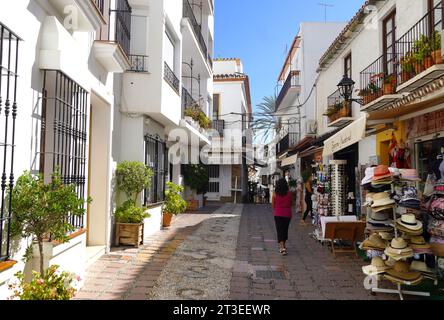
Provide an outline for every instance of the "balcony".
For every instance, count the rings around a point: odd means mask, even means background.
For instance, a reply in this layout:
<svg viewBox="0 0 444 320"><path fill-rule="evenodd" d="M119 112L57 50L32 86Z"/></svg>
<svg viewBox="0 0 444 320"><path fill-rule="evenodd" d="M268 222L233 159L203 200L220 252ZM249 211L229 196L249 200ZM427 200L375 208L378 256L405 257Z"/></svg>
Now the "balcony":
<svg viewBox="0 0 444 320"><path fill-rule="evenodd" d="M291 71L288 76L284 84L276 101L276 110L278 111L279 108L289 106L292 101L299 95L301 91L300 80L300 71Z"/></svg>
<svg viewBox="0 0 444 320"><path fill-rule="evenodd" d="M193 8L189 1L190 0L183 0L183 18L189 20L190 26L192 30L192 33L197 42L204 60L207 64L210 70L212 67L212 58L210 54L206 43L204 38L202 34L202 27L198 22L194 13ZM185 43L192 43L185 38Z"/></svg>
<svg viewBox="0 0 444 320"><path fill-rule="evenodd" d="M92 32L107 24L106 23L104 16L100 10L100 6L105 0L47 0L57 12L60 16L65 17L73 11L65 12L66 8L73 8L78 13L77 17L77 21L76 25L71 26L75 31Z"/></svg>
<svg viewBox="0 0 444 320"><path fill-rule="evenodd" d="M398 76L399 84L397 90L399 93L412 92L440 78L444 75L444 69L442 51L442 7L440 2L433 10L429 12L396 42L396 49L400 56L400 68Z"/></svg>
<svg viewBox="0 0 444 320"><path fill-rule="evenodd" d="M359 95L362 97L364 104L361 110L366 112L378 110L395 101L403 97L402 95L396 94L396 90L398 82L397 73L398 64L397 63L399 54L387 54L381 56L374 62L360 73L361 86Z"/></svg>
<svg viewBox="0 0 444 320"><path fill-rule="evenodd" d="M130 69L127 71L134 72L141 72L148 73L148 56L142 55L129 55Z"/></svg>
<svg viewBox="0 0 444 320"><path fill-rule="evenodd" d="M298 144L299 135L296 133L287 133L284 137L276 146L276 155L280 155L287 151L292 147Z"/></svg>
<svg viewBox="0 0 444 320"><path fill-rule="evenodd" d="M345 126L353 122L351 103L345 101L338 90L328 97L327 102L327 111L324 115L328 117L328 127L333 127L337 128Z"/></svg>
<svg viewBox="0 0 444 320"><path fill-rule="evenodd" d="M164 79L179 96L180 94L180 90L179 92L180 85L180 81L172 70L165 61L164 66Z"/></svg>
<svg viewBox="0 0 444 320"><path fill-rule="evenodd" d="M122 73L130 69L131 67L129 59L130 53L131 29L131 14L132 10L127 0L118 0L114 9L110 8L109 13L108 28L100 30L99 40L94 41L93 48L93 53L95 57L108 72ZM110 26L114 26L113 30ZM98 5L101 5L100 0Z"/></svg>

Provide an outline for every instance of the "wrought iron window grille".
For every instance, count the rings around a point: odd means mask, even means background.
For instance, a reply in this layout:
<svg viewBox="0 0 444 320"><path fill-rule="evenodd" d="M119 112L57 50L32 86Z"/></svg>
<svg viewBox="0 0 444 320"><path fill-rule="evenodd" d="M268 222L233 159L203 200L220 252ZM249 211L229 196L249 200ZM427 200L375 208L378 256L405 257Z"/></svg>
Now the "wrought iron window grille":
<svg viewBox="0 0 444 320"><path fill-rule="evenodd" d="M166 144L158 135L151 135L147 134L145 137L145 163L153 172L150 188L144 191L144 205L155 204L164 201L164 195L168 173L168 154Z"/></svg>

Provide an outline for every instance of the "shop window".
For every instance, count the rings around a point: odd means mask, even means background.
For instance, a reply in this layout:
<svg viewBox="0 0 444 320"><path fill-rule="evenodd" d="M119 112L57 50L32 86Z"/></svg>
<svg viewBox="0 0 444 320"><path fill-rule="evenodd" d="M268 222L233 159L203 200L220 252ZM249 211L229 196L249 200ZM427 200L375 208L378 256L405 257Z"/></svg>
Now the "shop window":
<svg viewBox="0 0 444 320"><path fill-rule="evenodd" d="M19 46L20 38L0 22L0 67L1 71L0 84L0 124L0 136L1 148L0 167L2 171L1 185L0 212L0 262L8 260L10 253L10 232L11 210L11 202L6 200L7 190L14 187L14 169L15 127L18 107L17 102L18 66Z"/></svg>
<svg viewBox="0 0 444 320"><path fill-rule="evenodd" d="M145 205L158 203L164 201L164 196L166 181L168 175L167 150L165 142L161 140L158 136L146 135L145 138L145 163L153 172L153 174L150 188L144 192L144 203Z"/></svg>
<svg viewBox="0 0 444 320"><path fill-rule="evenodd" d="M417 167L418 174L423 182L427 180L427 175L432 172L439 173L439 166L443 160L444 146L444 138L441 138L428 141L420 142L415 145L415 151Z"/></svg>
<svg viewBox="0 0 444 320"><path fill-rule="evenodd" d="M42 92L42 109L40 151L40 165L39 170L47 182L51 179L51 175L56 171L60 172L63 184L75 184L77 197L86 199L87 148L88 126L87 118L89 107L89 95L86 90L62 72L54 70L44 70L44 84ZM84 217L72 217L69 222L78 229L84 228Z"/></svg>

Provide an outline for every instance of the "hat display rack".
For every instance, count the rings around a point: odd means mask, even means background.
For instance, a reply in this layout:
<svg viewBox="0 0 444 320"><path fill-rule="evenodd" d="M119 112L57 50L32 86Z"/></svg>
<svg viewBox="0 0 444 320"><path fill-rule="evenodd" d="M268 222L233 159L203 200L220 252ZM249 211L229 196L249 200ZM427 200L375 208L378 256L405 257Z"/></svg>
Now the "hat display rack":
<svg viewBox="0 0 444 320"><path fill-rule="evenodd" d="M402 286L411 286L418 285L425 277L433 279L436 286L438 284L438 280L432 276L424 276L425 273L421 273L410 269L412 267L405 261L413 256L413 250L400 235L405 233L404 225L410 228L422 227L422 224L416 220L414 215L406 215L398 220L398 212L406 209L400 207L398 202L390 199L388 192L386 197L382 192L366 198L365 205L367 209L367 230L368 234L372 233L367 240L361 244L361 249L366 250L369 256L372 257L372 265L363 267L363 271L367 276L365 283L371 282L370 289L374 294L378 293L395 294L399 295L400 299L404 301L404 295L429 297L431 292L424 292L403 290ZM399 175L395 176L393 173L384 175L381 172L380 178L373 178L373 180L385 180L390 183L391 195L396 194L396 188L408 186L418 189L419 183L418 179L401 180ZM379 282L383 279L388 280L396 285L396 289L379 288ZM390 264L381 265L381 257L381 256L390 256ZM392 232L394 234L394 238L390 240ZM368 182L368 177L362 181ZM391 214L392 219L388 219ZM378 166L378 170L382 170Z"/></svg>

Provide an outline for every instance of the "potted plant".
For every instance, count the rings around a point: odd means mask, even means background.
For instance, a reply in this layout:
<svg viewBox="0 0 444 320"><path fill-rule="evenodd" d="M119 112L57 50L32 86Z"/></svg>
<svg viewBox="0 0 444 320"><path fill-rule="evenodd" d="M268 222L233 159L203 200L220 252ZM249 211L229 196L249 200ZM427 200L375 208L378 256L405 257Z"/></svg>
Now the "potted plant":
<svg viewBox="0 0 444 320"><path fill-rule="evenodd" d="M413 52L414 63L415 73L418 74L425 70L429 68L433 65L432 51L429 39L425 35L421 35L419 39L415 41Z"/></svg>
<svg viewBox="0 0 444 320"><path fill-rule="evenodd" d="M56 172L52 174L50 182L46 184L42 175L35 176L26 171L18 180L10 195L13 218L11 225L11 231L13 236L20 236L24 238L32 238L33 241L26 250L25 259L27 262L33 255L33 243L37 244L39 252L39 269L41 277L45 277L44 258L44 244L53 241L57 241L62 244L70 240L68 234L75 231L76 227L70 223L70 218L81 218L85 213L84 204L91 202L90 198L86 200L78 198L76 190L74 185L67 185L63 184L60 174Z"/></svg>
<svg viewBox="0 0 444 320"><path fill-rule="evenodd" d="M365 104L369 104L367 103L371 102L370 90L367 88L363 88L365 89L361 89L358 94L363 99L364 103Z"/></svg>
<svg viewBox="0 0 444 320"><path fill-rule="evenodd" d="M432 56L433 60L435 64L441 64L443 63L442 50L442 39L441 34L439 31L435 30L432 34L431 42Z"/></svg>
<svg viewBox="0 0 444 320"><path fill-rule="evenodd" d="M184 184L193 190L195 190L197 195L203 194L204 196L207 191L209 180L208 169L206 165L200 164L196 165L191 164L183 166L184 179ZM196 211L198 208L198 200L190 199L188 202L188 210L192 211Z"/></svg>
<svg viewBox="0 0 444 320"><path fill-rule="evenodd" d="M117 208L115 213L116 227L116 237L115 242L117 246L121 244L126 245L133 245L137 247L143 243L143 233L144 219L151 217L142 206L137 205L138 198L142 191L149 188L151 184L151 180L153 173L151 169L141 162L135 162L125 161L118 164L115 174L116 176L116 184L119 191L123 192L126 198L122 205Z"/></svg>
<svg viewBox="0 0 444 320"><path fill-rule="evenodd" d="M383 91L384 95L387 95L395 93L397 82L396 76L393 74L390 75L384 78L383 87Z"/></svg>
<svg viewBox="0 0 444 320"><path fill-rule="evenodd" d="M181 194L184 190L184 188L171 182L167 182L167 188L165 192L165 201L163 209L163 227L170 227L173 215L177 215L182 213L186 211L187 207L187 202L182 198Z"/></svg>
<svg viewBox="0 0 444 320"><path fill-rule="evenodd" d="M375 83L377 82L371 81L368 87L370 94L370 102L380 97L381 93L382 92L380 87Z"/></svg>
<svg viewBox="0 0 444 320"><path fill-rule="evenodd" d="M411 52L409 52L402 58L401 59L401 65L402 71L401 76L401 80L403 83L411 79L415 70L414 66L415 62L414 58Z"/></svg>

